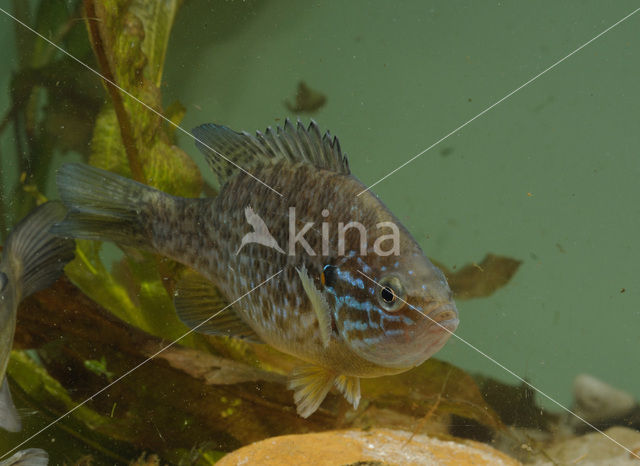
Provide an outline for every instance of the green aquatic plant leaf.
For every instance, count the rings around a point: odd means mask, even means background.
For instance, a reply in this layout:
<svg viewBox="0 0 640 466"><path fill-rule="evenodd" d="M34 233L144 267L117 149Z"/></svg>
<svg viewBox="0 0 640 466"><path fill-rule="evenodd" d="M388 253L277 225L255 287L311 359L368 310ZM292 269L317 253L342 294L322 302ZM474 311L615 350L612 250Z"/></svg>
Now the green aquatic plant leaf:
<svg viewBox="0 0 640 466"><path fill-rule="evenodd" d="M141 0L100 2L86 0L87 14L94 14L99 21L88 21L87 25L94 50L103 72L117 87L106 84L112 101L105 106L95 128L90 162L95 165L143 181L171 194L197 198L202 188L202 179L195 163L180 149L172 145L173 134L161 116L162 108L160 88L162 80L162 72L171 29L179 3L178 1L146 2Z"/></svg>
<svg viewBox="0 0 640 466"><path fill-rule="evenodd" d="M140 18L145 30L145 38L142 44L142 52L147 56L148 62L148 66L146 70L147 78L160 87L162 80L163 68L169 41L170 33L180 2L176 0L172 1L152 2L141 0L137 0L130 3L130 12Z"/></svg>
<svg viewBox="0 0 640 466"><path fill-rule="evenodd" d="M126 290L115 281L104 265L100 256L102 244L97 242L82 240L76 240L76 258L66 266L65 271L68 277L82 290L89 296L121 319L134 325L139 325L143 323L137 320L138 312Z"/></svg>
<svg viewBox="0 0 640 466"><path fill-rule="evenodd" d="M115 111L111 104L104 105L97 118L91 142L91 153L89 159L89 163L100 168L117 173L123 176L131 177L131 170L127 161L127 156L123 145L117 118Z"/></svg>
<svg viewBox="0 0 640 466"><path fill-rule="evenodd" d="M8 372L13 382L35 399L45 403L44 406L48 406L50 410L55 412L71 410L77 404L72 400L65 388L56 380L49 375L46 370L34 361L23 351L12 351L8 368ZM95 429L107 422L107 418L84 406L77 409L73 416L90 428Z"/></svg>
<svg viewBox="0 0 640 466"><path fill-rule="evenodd" d="M189 330L178 318L174 308L172 299L158 270L158 265L162 260L148 253L143 253L136 251L131 251L128 255L114 265L112 269L112 276L117 284L125 290L136 310L137 320L136 326L147 332L173 340L182 338L181 344L198 348L209 347L204 336L197 333L190 333L185 337Z"/></svg>
<svg viewBox="0 0 640 466"><path fill-rule="evenodd" d="M94 165L149 184L171 194L197 198L202 190L202 179L194 162L180 149L173 145L174 135L158 114L162 109L160 89L163 67L171 28L180 2L176 1L151 2L114 0L102 2L86 0L85 4L89 37L102 73L115 85L104 83L111 98L103 107L94 126L89 162ZM72 264L69 275L88 295L127 322L151 333L169 338L176 338L188 331L175 315L171 299L165 286L171 279L176 266L159 267L159 259L154 255L128 251L129 257L115 264L113 271L107 271L96 252L88 249L86 256L94 268ZM197 346L202 338L195 335L187 337L186 343ZM169 118L181 118L179 107L174 105Z"/></svg>
<svg viewBox="0 0 640 466"><path fill-rule="evenodd" d="M98 375L103 376L111 383L115 374L107 369L107 364L106 359L104 356L99 360L93 359L84 361L85 368Z"/></svg>
<svg viewBox="0 0 640 466"><path fill-rule="evenodd" d="M174 125L167 125L171 143L174 144L176 137L176 126L180 124L186 114L186 108L179 101L175 101L167 107L165 111L165 115Z"/></svg>
<svg viewBox="0 0 640 466"><path fill-rule="evenodd" d="M32 358L24 351L12 351L7 371L11 379L13 389L17 391L16 398L26 401L32 406L36 406L41 416L47 417L53 420L73 409L71 413L56 424L54 429L62 429L86 445L90 446L103 457L110 462L126 462L128 455L132 455L137 450L125 442L116 440L116 437L125 437L134 434L122 426L119 436L105 435L100 432L109 431L107 427L113 424L109 416L99 413L87 405L77 407L77 401L73 400L67 389L57 380L50 375L44 367Z"/></svg>
<svg viewBox="0 0 640 466"><path fill-rule="evenodd" d="M126 258L114 265L115 273L109 272L102 261L101 255L102 243L78 239L75 258L65 269L67 276L84 292L96 302L127 323L153 334L173 339L183 336L188 330L177 318L170 298L160 279L156 268L146 266L154 260L147 257L138 263L131 259ZM202 348L209 346L203 336L193 333L182 339L181 343L189 346ZM131 264L135 264L135 273L131 269Z"/></svg>

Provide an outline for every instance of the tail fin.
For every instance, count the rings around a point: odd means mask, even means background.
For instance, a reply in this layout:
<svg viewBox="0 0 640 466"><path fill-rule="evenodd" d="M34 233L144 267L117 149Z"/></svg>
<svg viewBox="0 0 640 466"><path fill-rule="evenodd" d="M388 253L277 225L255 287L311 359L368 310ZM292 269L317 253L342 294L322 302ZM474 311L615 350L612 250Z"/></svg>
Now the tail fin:
<svg viewBox="0 0 640 466"><path fill-rule="evenodd" d="M12 400L11 394L6 377L5 377L0 387L0 427L10 432L19 432L22 428L22 423Z"/></svg>
<svg viewBox="0 0 640 466"><path fill-rule="evenodd" d="M8 459L0 462L0 466L47 466L49 461L49 457L46 451L38 448L29 448L31 449L21 450Z"/></svg>
<svg viewBox="0 0 640 466"><path fill-rule="evenodd" d="M58 279L64 267L74 256L75 244L73 240L56 237L49 233L50 227L64 217L66 210L60 202L48 202L33 210L13 228L5 243L0 264L2 272L9 281L4 284L10 283L18 289L20 299L49 286ZM6 378L4 378L0 387L0 427L13 432L21 430L21 422L13 404Z"/></svg>
<svg viewBox="0 0 640 466"><path fill-rule="evenodd" d="M58 189L62 200L69 210L67 217L50 231L56 235L100 241L111 241L124 245L147 249L152 248L146 226L147 222L145 205L150 195L160 194L160 192L148 186L110 172L84 164L65 164L59 170L57 176Z"/></svg>
<svg viewBox="0 0 640 466"><path fill-rule="evenodd" d="M46 203L35 209L16 225L7 239L3 251L2 263L5 270L10 271L15 280L20 280L19 285L22 291L21 299L49 286L55 282L61 274L64 267L74 256L75 244L73 240L54 236L48 232L54 223L63 220L66 210L62 204L54 201Z"/></svg>

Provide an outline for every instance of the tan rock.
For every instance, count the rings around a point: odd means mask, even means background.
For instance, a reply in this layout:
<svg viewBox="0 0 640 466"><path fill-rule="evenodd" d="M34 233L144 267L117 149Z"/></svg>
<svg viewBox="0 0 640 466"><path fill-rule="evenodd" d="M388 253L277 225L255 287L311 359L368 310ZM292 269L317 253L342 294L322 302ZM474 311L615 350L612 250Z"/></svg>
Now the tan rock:
<svg viewBox="0 0 640 466"><path fill-rule="evenodd" d="M463 440L457 441L442 440L421 435L415 435L408 443L411 433L403 431L386 429L375 429L368 431L349 430L275 437L251 444L227 455L216 464L220 466L259 465L308 465L312 466L331 465L350 465L354 463L384 465L394 465L457 466L474 465L517 466L521 463L486 445L476 442Z"/></svg>
<svg viewBox="0 0 640 466"><path fill-rule="evenodd" d="M640 432L624 427L612 427L604 432L611 438L606 437L600 433L594 432L566 440L560 441L544 449L546 459L540 459L534 466L552 466L558 464L575 464L581 466L607 466L611 465L622 466L640 466L640 459L636 456L640 456Z"/></svg>
<svg viewBox="0 0 640 466"><path fill-rule="evenodd" d="M574 397L575 401L573 411L581 417L591 423L597 423L625 415L637 406L635 398L630 394L614 387L588 374L581 374L575 377L573 384ZM572 416L571 420L578 425L583 423Z"/></svg>

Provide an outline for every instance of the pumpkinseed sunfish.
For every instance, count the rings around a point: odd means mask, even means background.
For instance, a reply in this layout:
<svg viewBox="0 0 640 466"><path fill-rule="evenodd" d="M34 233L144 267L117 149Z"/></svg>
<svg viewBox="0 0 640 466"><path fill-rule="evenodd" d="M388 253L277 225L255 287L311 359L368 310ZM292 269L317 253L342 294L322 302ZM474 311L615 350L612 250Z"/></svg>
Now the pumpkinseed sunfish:
<svg viewBox="0 0 640 466"><path fill-rule="evenodd" d="M5 242L0 263L0 427L15 433L21 429L21 422L12 400L6 377L6 373L15 332L18 304L26 297L53 284L61 274L64 266L74 257L75 244L73 240L56 237L49 233L49 229L64 218L66 210L60 202L46 202L32 211L12 229Z"/></svg>
<svg viewBox="0 0 640 466"><path fill-rule="evenodd" d="M52 230L58 235L117 243L154 251L189 266L190 270L176 286L174 303L180 319L193 329L229 303L242 299L197 329L205 333L238 337L269 344L304 361L291 375L289 388L293 390L298 413L305 418L315 411L333 385L357 408L360 397L360 378L400 373L420 364L441 348L458 325L458 314L444 275L428 260L414 239L374 194L367 190L352 174L337 139L321 133L314 121L306 129L299 121L296 126L287 120L283 127L252 135L209 123L192 130L221 187L217 197L192 199L175 197L121 176L82 164L63 165L57 176L59 192L70 214ZM243 297L251 289L275 275L272 280Z"/></svg>

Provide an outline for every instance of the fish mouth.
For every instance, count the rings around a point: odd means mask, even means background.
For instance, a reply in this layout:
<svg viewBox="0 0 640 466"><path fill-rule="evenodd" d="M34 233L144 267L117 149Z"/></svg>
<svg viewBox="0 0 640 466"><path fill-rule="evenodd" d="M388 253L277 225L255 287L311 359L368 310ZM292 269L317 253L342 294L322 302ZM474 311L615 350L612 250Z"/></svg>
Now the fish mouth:
<svg viewBox="0 0 640 466"><path fill-rule="evenodd" d="M443 332L452 333L456 330L459 323L458 314L455 304L448 302L449 303L438 305L437 308L430 312L427 316L431 323L428 329L429 333Z"/></svg>

